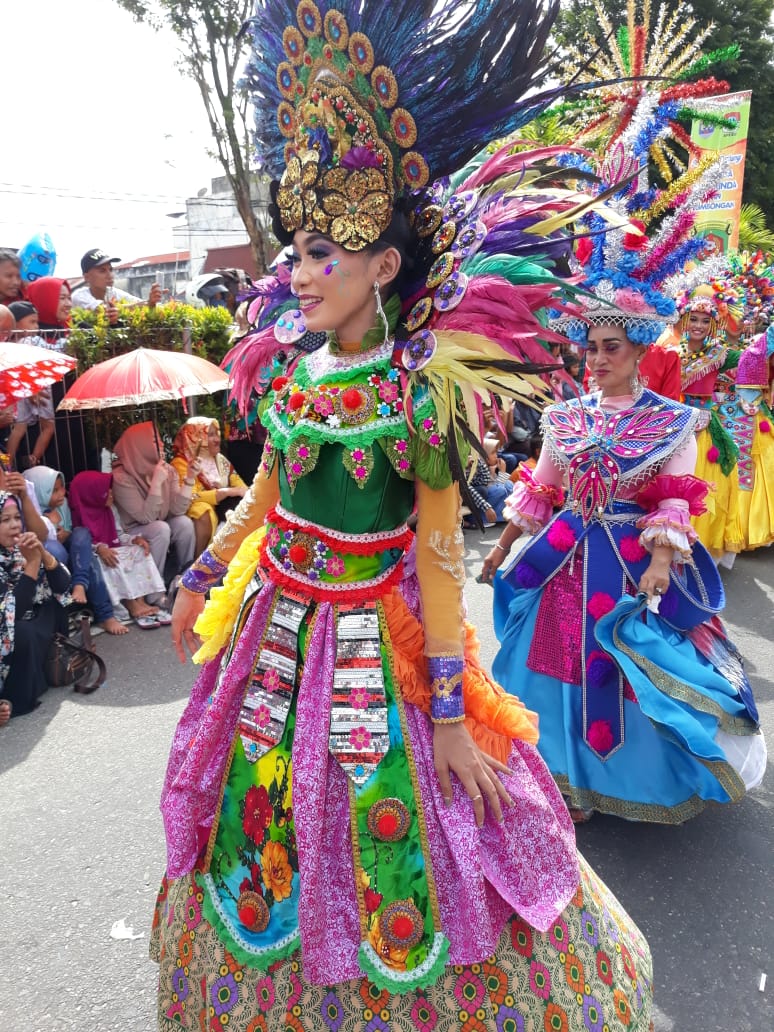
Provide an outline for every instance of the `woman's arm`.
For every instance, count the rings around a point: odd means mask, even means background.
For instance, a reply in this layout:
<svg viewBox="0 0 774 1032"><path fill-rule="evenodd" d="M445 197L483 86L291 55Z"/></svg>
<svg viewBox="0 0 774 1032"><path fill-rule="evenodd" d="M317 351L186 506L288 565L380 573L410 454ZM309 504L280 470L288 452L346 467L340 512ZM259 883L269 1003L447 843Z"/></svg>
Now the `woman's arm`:
<svg viewBox="0 0 774 1032"><path fill-rule="evenodd" d="M451 773L456 775L472 802L478 827L484 824L486 802L497 820L502 820L502 803L510 804L510 798L497 772L507 772L507 768L482 752L475 744L463 722L465 717L462 684L464 664L463 627L464 541L460 526L460 499L456 484L435 491L418 479L417 484L417 531L416 564L422 602L425 648L431 685L431 717L434 723L434 762L444 800L450 805L453 795Z"/></svg>
<svg viewBox="0 0 774 1032"><path fill-rule="evenodd" d="M199 643L193 629L197 618L204 608L206 594L210 587L220 580L245 537L254 530L261 526L269 509L276 503L279 497L278 469L276 461L270 473L262 465L239 505L231 512L209 546L184 574L173 609L172 635L174 646L182 663L186 660L184 641L192 655L198 650Z"/></svg>

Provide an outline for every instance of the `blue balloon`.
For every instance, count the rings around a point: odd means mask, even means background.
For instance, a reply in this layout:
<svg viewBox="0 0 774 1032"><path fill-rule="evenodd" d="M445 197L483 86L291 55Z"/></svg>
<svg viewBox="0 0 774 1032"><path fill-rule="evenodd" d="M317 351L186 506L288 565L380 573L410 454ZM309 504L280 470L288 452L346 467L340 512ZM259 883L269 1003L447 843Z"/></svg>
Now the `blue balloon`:
<svg viewBox="0 0 774 1032"><path fill-rule="evenodd" d="M53 275L56 267L56 252L49 234L45 232L41 232L34 235L18 252L22 280L26 282L33 282L43 277Z"/></svg>

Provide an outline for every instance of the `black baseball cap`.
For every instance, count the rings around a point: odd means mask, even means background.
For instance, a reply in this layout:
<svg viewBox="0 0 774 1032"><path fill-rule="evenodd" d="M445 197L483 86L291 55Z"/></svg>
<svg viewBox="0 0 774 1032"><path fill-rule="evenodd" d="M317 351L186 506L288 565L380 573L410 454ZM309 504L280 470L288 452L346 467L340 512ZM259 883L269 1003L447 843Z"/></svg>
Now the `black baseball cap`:
<svg viewBox="0 0 774 1032"><path fill-rule="evenodd" d="M98 266L120 262L120 258L110 257L108 253L98 248L93 248L86 252L81 259L81 270L83 274Z"/></svg>
<svg viewBox="0 0 774 1032"><path fill-rule="evenodd" d="M37 309L31 302L24 300L19 300L11 303L7 306L18 323L20 319L33 315L37 315Z"/></svg>

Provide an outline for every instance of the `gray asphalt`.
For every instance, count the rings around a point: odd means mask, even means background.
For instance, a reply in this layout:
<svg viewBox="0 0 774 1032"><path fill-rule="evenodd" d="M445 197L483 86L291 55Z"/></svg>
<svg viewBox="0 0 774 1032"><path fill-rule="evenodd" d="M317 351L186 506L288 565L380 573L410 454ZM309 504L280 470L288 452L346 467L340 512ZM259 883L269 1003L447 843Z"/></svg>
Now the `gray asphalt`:
<svg viewBox="0 0 774 1032"><path fill-rule="evenodd" d="M51 689L35 714L13 720L0 736L0 1032L151 1032L154 1028L155 967L147 958L150 917L164 862L163 834L157 803L171 735L192 683L194 668L177 663L165 630L133 630L122 638L99 637L98 647L108 666L108 683L93 696L83 697L64 689ZM647 934L654 954L657 991L656 1032L772 1032L774 1028L774 876L774 777L771 764L763 786L737 806L712 808L679 829L596 817L578 832L579 846ZM726 624L745 657L770 744L774 741L774 549L741 556L733 570L723 574L728 597ZM468 531L470 615L478 625L485 660L491 661L496 646L491 629L491 589L472 580L497 530L488 530L485 538ZM111 938L111 927L122 920L139 938ZM764 993L758 990L763 973L769 977Z"/></svg>

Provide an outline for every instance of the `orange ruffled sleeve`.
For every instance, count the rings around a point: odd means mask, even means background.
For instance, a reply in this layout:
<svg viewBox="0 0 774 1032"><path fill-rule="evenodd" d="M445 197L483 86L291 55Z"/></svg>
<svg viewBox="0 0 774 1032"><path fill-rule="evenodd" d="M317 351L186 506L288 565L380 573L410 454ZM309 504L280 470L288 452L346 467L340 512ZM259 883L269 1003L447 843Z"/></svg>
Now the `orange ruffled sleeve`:
<svg viewBox="0 0 774 1032"><path fill-rule="evenodd" d="M474 628L466 622L464 626L464 649L463 694L465 709L465 725L481 750L504 763L508 759L513 738L535 745L538 740L538 717L516 697L506 692L490 678L481 666L479 644ZM382 600L391 641L394 670L404 699L430 714L430 686L425 655L425 641L422 627L409 610L399 591L396 589Z"/></svg>

